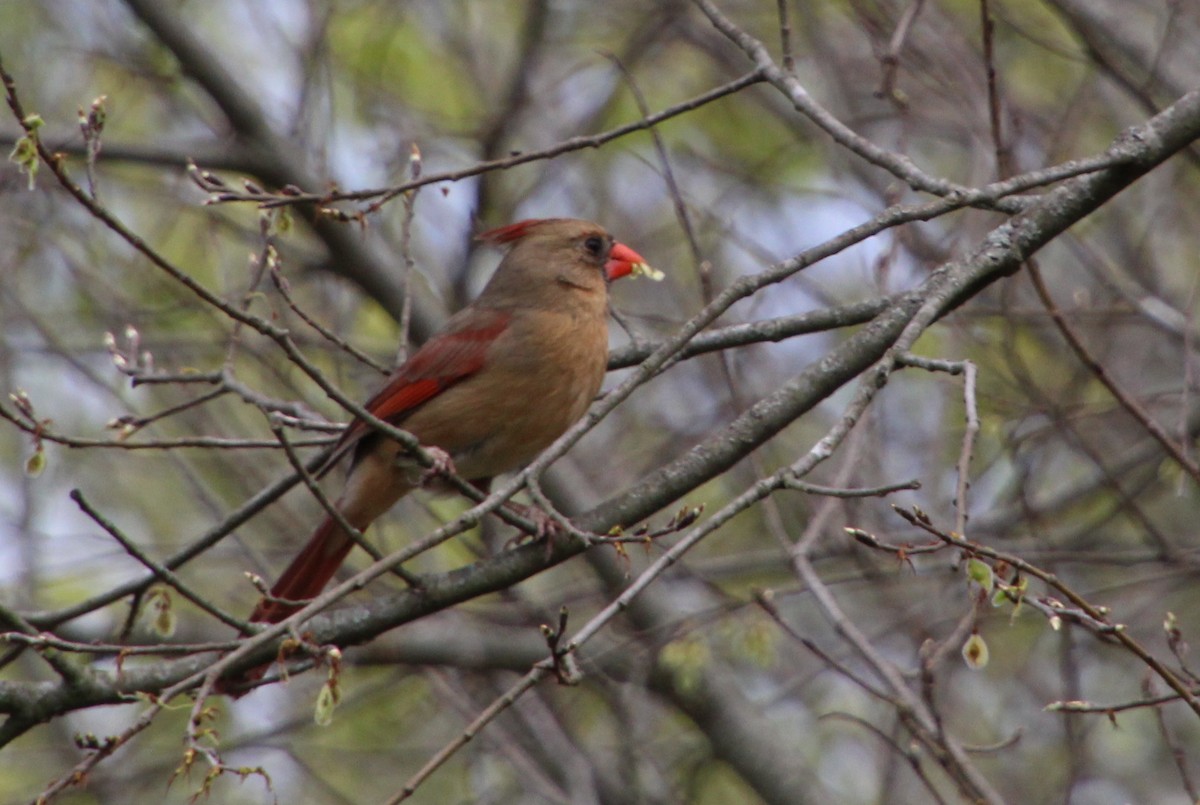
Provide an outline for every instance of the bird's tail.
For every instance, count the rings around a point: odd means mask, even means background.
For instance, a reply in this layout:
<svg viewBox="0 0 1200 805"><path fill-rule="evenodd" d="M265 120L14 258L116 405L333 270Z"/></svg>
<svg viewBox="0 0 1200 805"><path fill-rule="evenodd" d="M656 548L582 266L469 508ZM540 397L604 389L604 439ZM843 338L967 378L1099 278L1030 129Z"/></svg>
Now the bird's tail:
<svg viewBox="0 0 1200 805"><path fill-rule="evenodd" d="M302 608L306 601L320 594L355 543L331 518L327 517L310 537L308 542L283 573L270 591L270 597L259 602L249 618L252 623L277 623ZM264 663L226 679L218 680L214 686L214 692L239 697L245 693L249 685L262 679L270 665Z"/></svg>
<svg viewBox="0 0 1200 805"><path fill-rule="evenodd" d="M326 517L319 527L314 531L308 542L282 574L270 591L270 597L261 601L251 615L250 621L256 623L277 623L300 609L307 600L319 595L336 572L354 544L342 529L330 518Z"/></svg>

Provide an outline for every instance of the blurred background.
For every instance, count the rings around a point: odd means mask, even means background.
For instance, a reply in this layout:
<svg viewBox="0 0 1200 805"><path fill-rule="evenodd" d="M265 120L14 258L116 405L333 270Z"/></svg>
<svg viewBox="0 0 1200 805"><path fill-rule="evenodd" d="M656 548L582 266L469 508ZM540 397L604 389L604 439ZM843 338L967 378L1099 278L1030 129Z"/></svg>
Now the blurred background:
<svg viewBox="0 0 1200 805"><path fill-rule="evenodd" d="M0 0L0 54L26 108L46 121L39 135L102 206L196 281L228 301L289 327L309 358L351 397L364 400L384 376L305 324L297 309L386 368L397 360L407 297L414 344L477 293L500 258L471 235L526 216L596 219L667 275L613 286L613 348L666 338L729 284L836 236L892 205L929 199L821 132L769 83L728 86L754 69L746 54L691 2L481 2ZM1141 658L1069 620L1058 628L1034 607L980 607L951 551L901 558L848 538L849 525L895 545L931 542L890 508L917 505L943 530L954 529L956 472L965 429L963 378L908 368L894 376L838 451L805 480L842 489L920 481L921 488L888 497L840 498L781 491L711 535L662 578L639 616L617 618L584 653L581 686L539 685L418 788L415 802L963 802L965 790L912 738L880 668L893 669L1003 799L1023 803L1196 802L1200 721L1180 702L1103 712L1168 692ZM343 422L346 415L270 341L231 322L150 263L59 188L43 167L33 188L11 160L0 167L0 388L8 412L23 391L34 417L77 446L35 439L0 420L0 605L35 620L145 576L144 568L67 497L74 488L155 559L174 554L288 470L263 408ZM819 0L720 0L717 8L783 65L779 5L786 9L795 76L813 98L858 134L938 177L966 186L1101 153L1120 132L1166 107L1200 80L1200 6L1171 0ZM980 430L970 466L968 537L1055 573L1194 687L1183 643L1197 640L1198 484L1072 351L1024 271L981 292L917 341L920 356L976 363ZM320 671L219 704L219 753L231 767L260 767L270 777L213 781L212 802L358 803L383 801L547 651L539 630L566 605L577 628L620 592L594 558L578 557L503 592L410 623L346 654L342 701L330 726L312 723ZM1200 260L1200 153L1193 144L1053 242L1037 256L1050 295L1095 361L1195 463L1197 265ZM646 384L589 433L550 473L560 506L574 514L631 491L858 331L848 326L683 360ZM972 209L888 229L736 304L714 327L849 306L919 287L941 263L968 254L1005 215ZM303 209L266 215L253 203L210 204L185 170L189 159L233 187L370 190L410 179L414 145L425 176L529 154L697 101L648 131L428 186L347 223ZM321 510L300 488L182 567L180 576L226 612L246 613L258 596L242 572L274 577ZM168 783L182 759L186 706L168 712L58 802L185 802L203 786L206 766ZM0 749L0 803L27 802L82 758L73 736L123 730L142 705L86 708L51 720ZM845 385L731 469L676 499L651 521L660 526L683 505L718 509L760 477L802 457L841 417L854 386ZM464 508L462 500L414 494L372 530L385 552L426 533ZM441 573L501 552L511 533L490 525L413 560L412 572ZM127 631L129 596L58 625L68 640L111 642ZM175 644L231 639L230 628L175 596ZM0 679L14 684L57 679L36 653L8 654ZM266 217L291 302L258 271ZM79 119L101 95L106 119L93 165ZM987 642L990 662L974 670L958 656L965 623ZM126 359L170 382L131 384L105 344L107 332ZM800 550L841 613L819 605L792 561ZM630 580L673 542L628 547ZM0 122L0 147L11 152L22 133L11 113ZM945 656L923 677L921 645L938 640ZM1101 712L1063 714L1046 707L1086 699ZM876 650L870 659L846 635L847 622ZM351 599L364 601L402 585L390 579ZM139 623L125 640L167 640ZM1176 615L1182 643L1163 630L1168 611ZM1034 580L1028 595L1058 595ZM336 204L351 217L368 204Z"/></svg>

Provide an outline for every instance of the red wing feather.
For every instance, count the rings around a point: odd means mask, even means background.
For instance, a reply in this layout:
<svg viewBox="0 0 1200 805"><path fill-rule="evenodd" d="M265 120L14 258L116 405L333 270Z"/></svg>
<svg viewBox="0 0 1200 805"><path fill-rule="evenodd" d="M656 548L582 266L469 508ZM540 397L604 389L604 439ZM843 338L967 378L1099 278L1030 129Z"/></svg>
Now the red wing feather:
<svg viewBox="0 0 1200 805"><path fill-rule="evenodd" d="M400 367L385 386L363 405L373 416L399 426L408 414L447 388L479 371L485 364L487 351L496 338L507 328L511 315L505 312L477 308L462 311L448 322L446 329L429 340ZM356 419L343 434L333 454L336 458L371 430L369 423Z"/></svg>

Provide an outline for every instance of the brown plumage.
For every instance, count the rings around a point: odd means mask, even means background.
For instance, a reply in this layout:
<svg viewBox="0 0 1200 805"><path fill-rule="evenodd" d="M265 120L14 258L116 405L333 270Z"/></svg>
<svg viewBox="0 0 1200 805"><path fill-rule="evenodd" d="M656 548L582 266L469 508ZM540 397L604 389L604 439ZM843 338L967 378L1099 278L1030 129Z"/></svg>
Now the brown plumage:
<svg viewBox="0 0 1200 805"><path fill-rule="evenodd" d="M459 475L484 488L496 475L523 467L582 416L599 389L606 369L608 282L628 274L646 261L594 223L569 218L522 221L481 235L482 240L512 247L479 297L419 349L364 406L373 415L412 433L422 445L436 447L447 453ZM362 531L421 482L422 471L398 443L375 432L366 422L356 420L346 430L334 451L330 464L350 452L354 457L337 508L350 524ZM271 590L271 597L298 603L319 594L347 555L354 541L327 516ZM264 599L250 616L253 622L278 622L300 607Z"/></svg>

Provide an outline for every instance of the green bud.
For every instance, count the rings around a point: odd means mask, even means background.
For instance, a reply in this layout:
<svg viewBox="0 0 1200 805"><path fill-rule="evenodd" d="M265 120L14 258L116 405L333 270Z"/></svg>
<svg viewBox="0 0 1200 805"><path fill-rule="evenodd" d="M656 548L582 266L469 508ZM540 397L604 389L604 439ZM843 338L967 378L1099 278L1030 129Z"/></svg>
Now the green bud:
<svg viewBox="0 0 1200 805"><path fill-rule="evenodd" d="M989 658L989 651L986 642L978 633L973 633L965 643L962 649L962 655L968 667L974 670L980 670L988 664Z"/></svg>
<svg viewBox="0 0 1200 805"><path fill-rule="evenodd" d="M31 456L27 460L25 464L25 474L30 478L37 478L44 472L47 462L44 450L39 446Z"/></svg>
<svg viewBox="0 0 1200 805"><path fill-rule="evenodd" d="M340 699L335 682L328 680L321 688L318 694L314 711L314 722L319 726L327 726L332 723L334 711Z"/></svg>

